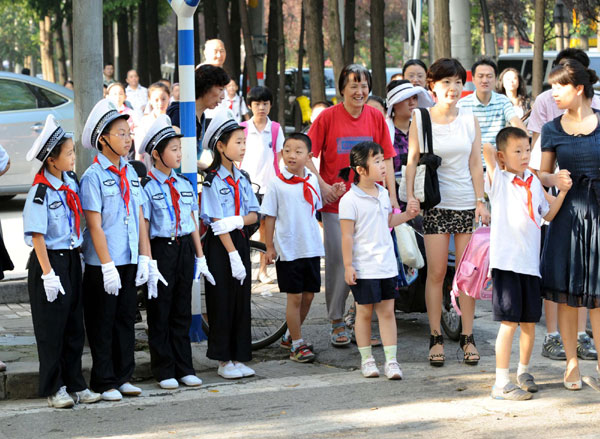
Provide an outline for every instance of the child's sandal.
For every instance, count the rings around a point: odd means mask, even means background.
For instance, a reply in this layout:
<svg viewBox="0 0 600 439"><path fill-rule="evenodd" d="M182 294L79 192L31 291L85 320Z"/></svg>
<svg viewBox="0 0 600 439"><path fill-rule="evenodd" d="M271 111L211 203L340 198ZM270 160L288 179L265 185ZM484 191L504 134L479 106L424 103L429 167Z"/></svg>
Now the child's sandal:
<svg viewBox="0 0 600 439"><path fill-rule="evenodd" d="M430 365L436 367L443 367L445 360L445 354L443 353L433 354L429 353L429 359ZM430 349L436 345L440 345L443 347L444 342L443 335L437 333L437 330L434 335L430 335L430 339L429 348Z"/></svg>
<svg viewBox="0 0 600 439"><path fill-rule="evenodd" d="M479 353L473 352L465 351L465 347L469 345L473 345L473 347L476 347L473 334L468 335L462 334L460 336L460 346L464 354L463 358L463 362L468 365L477 365L480 359Z"/></svg>

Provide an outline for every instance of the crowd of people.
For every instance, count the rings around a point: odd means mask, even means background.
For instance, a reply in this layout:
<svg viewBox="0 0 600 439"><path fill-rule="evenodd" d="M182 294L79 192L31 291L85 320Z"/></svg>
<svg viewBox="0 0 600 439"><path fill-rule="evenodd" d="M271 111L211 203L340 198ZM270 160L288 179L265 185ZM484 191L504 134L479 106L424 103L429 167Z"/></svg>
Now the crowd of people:
<svg viewBox="0 0 600 439"><path fill-rule="evenodd" d="M471 67L475 92L462 96L467 72L458 60L444 57L428 67L420 60L410 60L388 85L386 100L371 96L371 74L363 65L345 65L337 81L342 103L315 102L309 132L285 135L283 127L268 117L274 99L270 90L261 86L250 89L244 103L236 83L222 68L226 55L223 43L212 39L205 48L206 63L196 66L195 83L198 169L205 175L199 203L191 183L177 171L181 165L179 104L171 84L157 83L143 89L134 70L127 73L127 87L111 81L111 68L104 71L108 94L90 112L81 140L84 147L97 151L93 164L78 179L74 171L74 142L51 115L26 158L40 164L23 212L26 243L32 246L28 283L40 364L39 392L53 407L71 407L76 402L113 401L142 392L130 382L134 368L136 287L148 284L147 320L152 372L162 389L202 385L193 368L189 335L192 283L204 277L209 330L207 357L218 362L217 373L228 380L251 376L250 298L251 276L248 226L256 225L267 250L260 264L258 281L272 284L265 267L275 262L279 289L287 294L287 329L280 343L296 362L314 361L314 348L301 331L315 294L321 291L320 260L325 257L325 295L332 347L343 347L356 340L364 377L380 376L371 348L382 344L385 356L384 375L390 380L404 377L397 359L397 332L393 301L399 297L399 266L390 229L407 222L424 233L427 276L425 292L430 330L428 362L437 368L445 364L444 339L441 329L442 294L451 237L459 262L478 224L491 225L490 264L493 287L493 318L501 323L496 342L496 378L491 395L498 399L525 400L538 390L531 364L535 326L541 317L544 298L547 330L541 355L566 360L564 386L571 391L582 388L578 359L597 359L597 350L585 330L589 311L596 347L600 344L599 203L600 158L596 151L600 122L591 85L598 80L584 51L570 48L559 53L549 79L552 89L531 102L518 72L508 69L500 74L492 59L482 58ZM416 184L417 168L425 152L426 127L430 127L433 151L441 160L437 172L440 202L424 209ZM476 301L461 292L462 332L459 339L465 365L480 362L473 329ZM517 326L521 328L519 362L515 385L509 375L510 351ZM80 371L85 330L89 341L93 362L89 389ZM149 172L140 180L128 158L143 159ZM345 307L350 291L355 302L348 320ZM370 330L373 312L378 317L379 337ZM405 180L406 198L400 200L399 180ZM201 221L209 229L201 241ZM81 215L85 215L86 229L80 230Z"/></svg>

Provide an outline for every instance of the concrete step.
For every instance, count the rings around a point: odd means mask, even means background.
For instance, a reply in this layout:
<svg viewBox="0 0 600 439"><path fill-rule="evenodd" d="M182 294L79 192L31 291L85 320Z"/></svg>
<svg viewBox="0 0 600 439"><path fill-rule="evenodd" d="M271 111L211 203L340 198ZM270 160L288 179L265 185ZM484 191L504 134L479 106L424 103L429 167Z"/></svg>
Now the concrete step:
<svg viewBox="0 0 600 439"><path fill-rule="evenodd" d="M0 281L0 304L15 303L29 303L29 297L27 287L27 278L21 279Z"/></svg>

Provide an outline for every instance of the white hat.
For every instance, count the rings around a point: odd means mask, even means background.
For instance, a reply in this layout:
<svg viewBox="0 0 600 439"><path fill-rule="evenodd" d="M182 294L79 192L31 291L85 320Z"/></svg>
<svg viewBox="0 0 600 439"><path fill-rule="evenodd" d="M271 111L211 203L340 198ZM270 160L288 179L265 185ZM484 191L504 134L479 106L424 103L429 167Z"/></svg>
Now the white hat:
<svg viewBox="0 0 600 439"><path fill-rule="evenodd" d="M183 135L176 132L173 127L169 116L161 113L149 129L138 149L138 153L141 154L145 153L152 154L152 152L161 141L172 138L183 137Z"/></svg>
<svg viewBox="0 0 600 439"><path fill-rule="evenodd" d="M107 125L117 119L120 118L129 119L129 114L120 114L112 101L108 99L101 99L94 107L91 111L84 126L82 137L82 145L88 149L97 149L98 145L98 140Z"/></svg>
<svg viewBox="0 0 600 439"><path fill-rule="evenodd" d="M217 142L223 134L239 129L244 129L236 121L233 114L229 109L225 109L216 113L208 127L202 141L202 146L204 150L215 150Z"/></svg>
<svg viewBox="0 0 600 439"><path fill-rule="evenodd" d="M429 93L422 87L418 86L414 86L409 82L398 85L387 93L387 115L390 116L393 110L394 105L416 95L418 96L418 102L417 106L420 108L424 108L433 106L434 102Z"/></svg>
<svg viewBox="0 0 600 439"><path fill-rule="evenodd" d="M47 158L55 147L65 138L72 138L72 133L65 132L55 119L54 115L50 114L47 117L44 127L41 133L34 142L31 148L26 155L26 160L29 161L36 159L43 163Z"/></svg>

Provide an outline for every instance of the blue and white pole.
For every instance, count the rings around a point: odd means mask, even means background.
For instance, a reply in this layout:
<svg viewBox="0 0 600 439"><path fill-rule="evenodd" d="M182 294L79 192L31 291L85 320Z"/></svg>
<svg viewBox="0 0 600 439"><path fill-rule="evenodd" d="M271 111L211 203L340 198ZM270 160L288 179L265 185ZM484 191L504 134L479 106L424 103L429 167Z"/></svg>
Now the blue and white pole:
<svg viewBox="0 0 600 439"><path fill-rule="evenodd" d="M180 95L180 127L183 135L181 139L182 149L182 157L181 168L182 172L192 183L193 188L197 189L197 157L195 87L194 32L194 22L193 17L200 0L168 0L177 17L178 29L178 47ZM197 342L207 339L202 329L201 291L204 287L203 282L193 283L192 300L192 324L190 330L191 341Z"/></svg>

